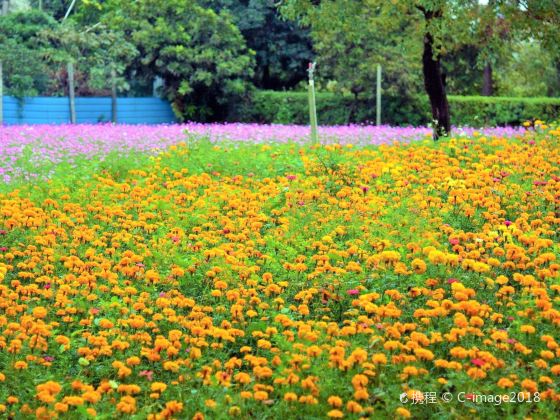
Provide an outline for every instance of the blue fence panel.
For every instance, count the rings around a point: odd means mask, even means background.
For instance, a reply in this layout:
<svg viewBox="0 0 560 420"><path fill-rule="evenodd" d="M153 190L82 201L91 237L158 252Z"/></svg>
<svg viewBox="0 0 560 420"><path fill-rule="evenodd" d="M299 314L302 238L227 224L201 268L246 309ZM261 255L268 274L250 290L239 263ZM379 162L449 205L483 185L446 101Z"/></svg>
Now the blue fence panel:
<svg viewBox="0 0 560 420"><path fill-rule="evenodd" d="M13 97L3 96L4 110L4 123L9 124L62 124L70 122L69 97L28 97L21 101ZM145 97L143 98L117 98L117 122L131 124L156 124L177 122L169 102L155 97ZM105 97L77 97L75 102L76 106L76 117L77 123L87 123L110 122L112 114L111 105L111 98Z"/></svg>

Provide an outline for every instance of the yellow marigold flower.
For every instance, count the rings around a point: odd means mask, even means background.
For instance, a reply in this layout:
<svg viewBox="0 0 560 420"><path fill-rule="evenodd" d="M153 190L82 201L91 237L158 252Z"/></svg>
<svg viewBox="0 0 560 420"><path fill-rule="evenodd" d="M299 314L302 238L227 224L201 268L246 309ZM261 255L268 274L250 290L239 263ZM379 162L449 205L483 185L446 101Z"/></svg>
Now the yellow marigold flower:
<svg viewBox="0 0 560 420"><path fill-rule="evenodd" d="M532 393L537 392L538 389L537 384L535 381L528 379L526 379L521 382L521 384L522 388L527 391Z"/></svg>
<svg viewBox="0 0 560 420"><path fill-rule="evenodd" d="M268 399L268 393L265 391L256 391L254 394L254 399L260 401L264 401Z"/></svg>
<svg viewBox="0 0 560 420"><path fill-rule="evenodd" d="M352 384L355 389L359 389L366 386L368 384L369 380L367 376L360 374L356 374L352 379Z"/></svg>
<svg viewBox="0 0 560 420"><path fill-rule="evenodd" d="M531 325L523 325L520 327L520 331L528 334L532 334L535 333L536 329Z"/></svg>
<svg viewBox="0 0 560 420"><path fill-rule="evenodd" d="M410 411L403 407L400 407L396 409L395 414L398 416L405 418L410 418L411 416L411 415Z"/></svg>
<svg viewBox="0 0 560 420"><path fill-rule="evenodd" d="M87 391L82 394L82 398L86 401L92 404L94 404L98 402L101 398L101 394L99 392L93 391Z"/></svg>
<svg viewBox="0 0 560 420"><path fill-rule="evenodd" d="M251 382L251 378L249 374L242 372L240 372L236 374L235 373L234 380L237 382L241 384L247 384Z"/></svg>
<svg viewBox="0 0 560 420"><path fill-rule="evenodd" d="M205 399L205 406L211 409L213 409L215 408L217 404L216 401L215 401L211 399L207 399L206 401Z"/></svg>
<svg viewBox="0 0 560 420"><path fill-rule="evenodd" d="M67 412L69 407L68 404L60 402L58 403L56 403L54 407L55 411L63 413Z"/></svg>
<svg viewBox="0 0 560 420"><path fill-rule="evenodd" d="M151 391L156 392L160 392L160 393L164 392L167 388L167 384L160 382L153 382L150 387Z"/></svg>
<svg viewBox="0 0 560 420"><path fill-rule="evenodd" d="M425 262L422 260L417 258L412 261L411 265L414 272L418 274L422 274L426 271L427 267Z"/></svg>
<svg viewBox="0 0 560 420"><path fill-rule="evenodd" d="M127 414L133 414L136 410L136 399L130 396L123 396L117 405L117 411Z"/></svg>
<svg viewBox="0 0 560 420"><path fill-rule="evenodd" d="M82 397L74 396L67 396L66 398L65 396L62 402L67 404L71 406L80 406L84 404L84 400Z"/></svg>
<svg viewBox="0 0 560 420"><path fill-rule="evenodd" d="M369 399L369 395L368 391L364 388L358 388L354 393L354 399L358 400L358 401L362 400L366 400Z"/></svg>
<svg viewBox="0 0 560 420"><path fill-rule="evenodd" d="M16 361L13 366L17 370L23 370L28 368L28 364L26 362L22 361Z"/></svg>
<svg viewBox="0 0 560 420"><path fill-rule="evenodd" d="M114 324L109 320L104 318L98 321L100 322L98 323L99 327L105 329L109 329L113 328Z"/></svg>
<svg viewBox="0 0 560 420"><path fill-rule="evenodd" d="M378 364L386 364L387 362L387 358L385 354L381 353L377 353L373 355L372 358L373 363Z"/></svg>
<svg viewBox="0 0 560 420"><path fill-rule="evenodd" d="M237 406L233 406L229 408L228 413L231 416L235 417L241 415L241 408Z"/></svg>
<svg viewBox="0 0 560 420"><path fill-rule="evenodd" d="M346 406L346 409L351 413L359 413L363 411L363 407L358 403L355 401L349 401Z"/></svg>
<svg viewBox="0 0 560 420"><path fill-rule="evenodd" d="M284 400L290 402L297 401L298 399L297 395L296 394L292 392L289 392L284 395Z"/></svg>
<svg viewBox="0 0 560 420"><path fill-rule="evenodd" d="M32 313L35 318L42 319L46 317L48 312L47 313L47 309L41 306L39 306L34 308Z"/></svg>
<svg viewBox="0 0 560 420"><path fill-rule="evenodd" d="M418 348L414 350L414 354L419 358L417 359L423 360L430 361L434 359L434 355L430 350L419 348Z"/></svg>
<svg viewBox="0 0 560 420"><path fill-rule="evenodd" d="M327 400L328 404L336 408L342 407L343 403L342 399L340 397L336 396L329 396Z"/></svg>
<svg viewBox="0 0 560 420"><path fill-rule="evenodd" d="M555 364L557 365L552 366L550 370L551 370L551 373L558 376L559 374L560 376L560 364Z"/></svg>
<svg viewBox="0 0 560 420"><path fill-rule="evenodd" d="M339 410L335 409L331 410L327 413L327 415L328 417L333 418L343 418L344 416L343 412Z"/></svg>
<svg viewBox="0 0 560 420"><path fill-rule="evenodd" d="M141 360L140 358L136 356L133 356L126 359L126 363L130 366L135 366L140 364Z"/></svg>
<svg viewBox="0 0 560 420"><path fill-rule="evenodd" d="M502 378L498 381L497 385L502 388L510 388L514 386L514 382L507 378Z"/></svg>
<svg viewBox="0 0 560 420"><path fill-rule="evenodd" d="M58 382L50 381L45 382L45 383L37 385L36 388L37 392L45 392L54 395L58 394L62 389L61 385Z"/></svg>

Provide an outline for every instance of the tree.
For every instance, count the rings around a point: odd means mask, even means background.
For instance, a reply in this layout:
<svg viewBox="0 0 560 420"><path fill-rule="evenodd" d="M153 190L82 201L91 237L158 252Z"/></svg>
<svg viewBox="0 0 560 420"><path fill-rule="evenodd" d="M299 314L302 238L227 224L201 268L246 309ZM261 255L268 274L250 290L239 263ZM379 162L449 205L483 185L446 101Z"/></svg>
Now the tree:
<svg viewBox="0 0 560 420"><path fill-rule="evenodd" d="M68 10L73 1L74 0L28 0L30 7L41 10L48 14L58 21L62 21Z"/></svg>
<svg viewBox="0 0 560 420"><path fill-rule="evenodd" d="M540 42L533 40L525 40L514 44L510 50L509 59L501 61L496 67L498 71L496 79L496 87L499 94L505 96L560 96L560 82L553 56L549 52L545 50Z"/></svg>
<svg viewBox="0 0 560 420"><path fill-rule="evenodd" d="M321 2L310 0L287 0L282 2L281 9L288 18L297 19L305 25L314 27L327 25L334 20L342 19L347 27L371 27L370 34L374 31L380 32L378 38L388 32L396 40L395 44L403 44L408 40L414 40L421 43L421 60L424 85L430 101L434 126L434 139L450 132L451 125L446 90L446 78L442 68L441 60L442 56L451 44L450 36L463 38L469 29L462 24L473 5L473 1L415 0L388 2L381 0L337 0ZM340 12L336 15L329 12L333 3L338 4ZM360 32L355 32L359 39ZM356 14L355 9L361 11Z"/></svg>
<svg viewBox="0 0 560 420"><path fill-rule="evenodd" d="M41 38L46 46L44 55L49 62L60 64L73 63L87 77L83 79L85 85L82 91L78 90L81 94L88 94L92 88L98 90L111 88L110 80L115 76L114 81L120 90L128 90L128 84L124 76L125 70L132 60L137 56L138 52L132 44L125 40L122 32L111 30L102 24L98 24L88 27L80 27L72 20L45 30L40 33Z"/></svg>
<svg viewBox="0 0 560 420"><path fill-rule="evenodd" d="M294 23L283 19L275 6L275 2L271 0L205 0L200 2L203 6L211 8L217 12L225 9L231 13L235 23L246 41L249 48L255 51L256 55L255 73L252 79L255 86L262 89L282 90L294 87L307 77L307 64L314 59L310 34L308 30L299 27Z"/></svg>
<svg viewBox="0 0 560 420"><path fill-rule="evenodd" d="M402 15L384 16L368 9L364 10L360 2L350 1L324 2L319 12L322 17L316 16L311 18L314 22L311 32L314 46L316 52L321 84L331 90L353 95L355 99L373 99L375 93L371 88L376 82L375 68L377 64L383 64L384 82L383 80L384 95L410 100L410 93L420 88L420 80L417 75L420 68L416 55L421 51L421 43L412 36L403 36L403 34L414 30L407 17ZM352 120L353 109L349 109L348 121ZM360 19L352 18L359 15ZM348 17L342 20L342 16Z"/></svg>
<svg viewBox="0 0 560 420"><path fill-rule="evenodd" d="M492 8L481 8L479 2L474 0L406 0L398 1L370 0L332 0L328 1L306 0L283 0L280 5L281 10L286 16L312 28L322 25L327 25L334 20L344 20L348 26L366 26L370 23L380 23L381 28L402 23L396 16L405 17L409 25L415 31L402 31L402 37L412 36L422 41L422 72L425 88L430 101L434 125L434 139L450 132L451 124L446 88L446 75L443 70L442 61L446 54L461 45L476 44L480 33L481 14L491 14L491 21L497 22L499 18L516 33L534 37L540 40L546 45L552 45L560 39L560 4L555 0L495 0ZM341 13L334 15L326 13L334 2L344 10L350 7L360 7L361 13Z"/></svg>
<svg viewBox="0 0 560 420"><path fill-rule="evenodd" d="M4 83L8 93L16 97L33 96L46 89L50 81L49 70L43 59L45 47L38 35L41 31L55 26L55 21L46 14L36 10L32 10L25 12L16 12L0 17L0 59L3 63Z"/></svg>
<svg viewBox="0 0 560 420"><path fill-rule="evenodd" d="M131 3L124 0L109 0L104 6L106 11L111 11L102 15L101 20L111 28L123 31L128 39L139 50L139 57L130 65L130 70L152 81L157 75L164 80L164 93L171 102L179 119L195 119L204 121L225 119L229 106L246 92L249 78L253 75L254 53L247 49L244 39L227 11L217 13L210 9L203 8L195 2L188 0L141 0Z"/></svg>

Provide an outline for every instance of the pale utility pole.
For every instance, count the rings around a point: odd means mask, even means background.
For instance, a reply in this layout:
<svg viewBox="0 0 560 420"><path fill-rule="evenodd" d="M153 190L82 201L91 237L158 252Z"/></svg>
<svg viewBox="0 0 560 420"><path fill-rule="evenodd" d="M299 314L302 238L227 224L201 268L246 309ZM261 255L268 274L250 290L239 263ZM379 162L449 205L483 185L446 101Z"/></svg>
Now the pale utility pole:
<svg viewBox="0 0 560 420"><path fill-rule="evenodd" d="M309 107L310 118L311 134L311 142L314 144L318 143L317 122L316 104L315 97L314 76L314 72L316 63L309 63L308 69L309 83L308 89Z"/></svg>
<svg viewBox="0 0 560 420"><path fill-rule="evenodd" d="M379 63L377 66L377 77L376 98L376 124L377 126L381 125L381 66Z"/></svg>
<svg viewBox="0 0 560 420"><path fill-rule="evenodd" d="M116 77L117 77L115 68L113 66L111 69L111 102L112 118L111 118L113 123L117 123L117 90Z"/></svg>
<svg viewBox="0 0 560 420"><path fill-rule="evenodd" d="M4 121L3 116L3 65L1 59L0 62L0 126L2 125Z"/></svg>
<svg viewBox="0 0 560 420"><path fill-rule="evenodd" d="M72 124L76 123L75 95L74 78L74 65L70 60L67 64L67 71L69 95L70 115L70 120Z"/></svg>

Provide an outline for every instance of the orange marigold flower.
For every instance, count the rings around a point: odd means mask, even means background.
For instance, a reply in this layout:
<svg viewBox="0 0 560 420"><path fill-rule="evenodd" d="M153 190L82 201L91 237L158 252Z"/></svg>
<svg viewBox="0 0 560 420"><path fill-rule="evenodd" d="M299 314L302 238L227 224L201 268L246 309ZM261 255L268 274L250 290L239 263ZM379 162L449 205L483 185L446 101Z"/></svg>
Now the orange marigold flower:
<svg viewBox="0 0 560 420"><path fill-rule="evenodd" d="M399 416L405 418L410 418L411 416L411 415L410 411L403 407L398 407L395 412L397 416Z"/></svg>
<svg viewBox="0 0 560 420"><path fill-rule="evenodd" d="M343 403L342 399L340 397L336 396L330 396L327 401L330 406L337 408L342 407Z"/></svg>
<svg viewBox="0 0 560 420"><path fill-rule="evenodd" d="M156 392L164 392L167 388L167 384L160 382L153 382L151 385L151 391Z"/></svg>
<svg viewBox="0 0 560 420"><path fill-rule="evenodd" d="M289 392L284 395L284 400L290 402L297 401L298 399L297 395L296 394L292 392Z"/></svg>
<svg viewBox="0 0 560 420"><path fill-rule="evenodd" d="M22 361L16 361L13 366L17 370L23 370L28 368L28 364L26 362Z"/></svg>
<svg viewBox="0 0 560 420"><path fill-rule="evenodd" d="M39 307L35 307L32 312L34 317L40 319L42 319L46 317L48 312L47 309L41 306L37 306Z"/></svg>
<svg viewBox="0 0 560 420"><path fill-rule="evenodd" d="M507 378L502 378L498 381L497 385L502 388L510 388L514 386L514 382Z"/></svg>

